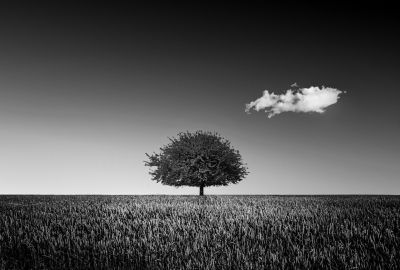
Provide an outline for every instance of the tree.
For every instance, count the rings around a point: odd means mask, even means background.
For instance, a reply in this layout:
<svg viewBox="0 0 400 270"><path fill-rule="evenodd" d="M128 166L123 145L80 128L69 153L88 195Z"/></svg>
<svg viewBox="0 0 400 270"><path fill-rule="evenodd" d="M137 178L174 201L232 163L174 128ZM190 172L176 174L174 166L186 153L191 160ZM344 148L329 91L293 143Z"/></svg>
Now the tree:
<svg viewBox="0 0 400 270"><path fill-rule="evenodd" d="M146 154L149 161L145 161L145 165L151 167L155 167L155 169L150 171L152 179L163 184L173 186L194 186L200 188L200 195L204 195L204 187L213 186L227 185L231 183L237 183L243 179L248 173L239 151L232 148L229 141L221 137L218 133L214 133L201 131L197 131L193 133L189 132L179 133L176 138L169 138L170 143L160 148L160 153Z"/></svg>

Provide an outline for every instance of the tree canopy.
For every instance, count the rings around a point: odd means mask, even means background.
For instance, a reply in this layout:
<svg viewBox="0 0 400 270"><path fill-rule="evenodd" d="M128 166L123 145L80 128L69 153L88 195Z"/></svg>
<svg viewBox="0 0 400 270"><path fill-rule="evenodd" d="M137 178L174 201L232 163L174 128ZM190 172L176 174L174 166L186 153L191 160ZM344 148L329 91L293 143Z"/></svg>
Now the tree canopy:
<svg viewBox="0 0 400 270"><path fill-rule="evenodd" d="M177 137L169 138L170 143L160 148L160 153L146 154L149 160L145 161L145 166L156 167L150 171L152 179L163 184L173 186L193 186L200 187L200 195L203 195L203 188L209 186L214 186L227 185L231 183L237 183L243 179L248 174L247 168L243 162L239 151L232 148L230 142L216 133L201 131L194 132L180 132Z"/></svg>

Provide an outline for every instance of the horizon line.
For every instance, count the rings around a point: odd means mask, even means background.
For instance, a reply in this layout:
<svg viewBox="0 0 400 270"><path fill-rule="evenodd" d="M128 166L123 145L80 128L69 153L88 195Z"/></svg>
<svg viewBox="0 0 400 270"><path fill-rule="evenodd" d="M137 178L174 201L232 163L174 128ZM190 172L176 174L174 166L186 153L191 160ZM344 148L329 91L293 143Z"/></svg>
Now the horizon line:
<svg viewBox="0 0 400 270"><path fill-rule="evenodd" d="M160 193L154 194L111 194L89 193L78 193L74 194L60 193L55 194L49 193L31 193L33 194L25 193L18 194L14 193L7 194L0 194L0 196L197 196L201 196L197 194L158 194ZM289 194L205 194L202 196L400 196L400 194L389 194L375 193L377 194L371 193L331 193L333 194L325 193L303 194L293 194L287 193Z"/></svg>

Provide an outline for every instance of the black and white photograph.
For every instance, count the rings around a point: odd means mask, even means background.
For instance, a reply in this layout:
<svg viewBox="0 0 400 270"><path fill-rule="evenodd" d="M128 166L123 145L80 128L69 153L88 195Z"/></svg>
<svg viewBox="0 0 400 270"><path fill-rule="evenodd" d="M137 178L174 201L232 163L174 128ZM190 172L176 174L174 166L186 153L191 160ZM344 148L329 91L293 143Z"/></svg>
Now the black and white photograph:
<svg viewBox="0 0 400 270"><path fill-rule="evenodd" d="M0 5L0 270L39 269L225 270L294 269L400 269L400 11L394 3L382 1L312 2L266 1L220 2L188 1L180 3L143 1L64 1L3 1Z"/></svg>

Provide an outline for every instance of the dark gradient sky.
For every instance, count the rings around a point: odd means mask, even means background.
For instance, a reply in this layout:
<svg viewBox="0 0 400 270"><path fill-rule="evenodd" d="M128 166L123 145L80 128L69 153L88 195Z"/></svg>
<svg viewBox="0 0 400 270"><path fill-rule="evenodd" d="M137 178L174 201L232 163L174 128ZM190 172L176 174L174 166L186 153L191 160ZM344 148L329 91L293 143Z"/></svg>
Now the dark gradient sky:
<svg viewBox="0 0 400 270"><path fill-rule="evenodd" d="M146 153L155 151L180 131L201 129L215 131L228 138L241 153L250 170L250 176L235 186L205 189L207 194L400 194L400 109L399 105L400 35L396 10L390 6L358 3L350 6L273 6L269 5L243 6L228 4L221 6L153 6L149 7L108 5L100 6L62 5L0 6L0 193L69 194L73 193L132 194L197 194L198 189L166 187L151 181L143 162ZM323 114L285 113L269 119L263 112L244 113L245 104L261 96L264 89L283 93L294 81L303 87L326 85L348 92Z"/></svg>

